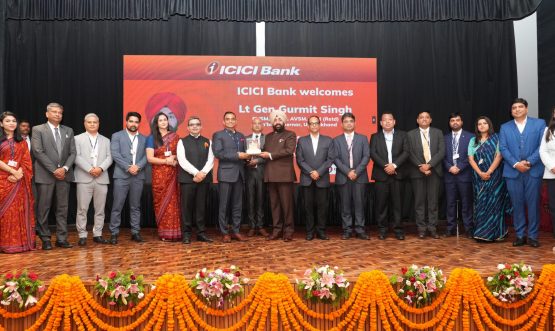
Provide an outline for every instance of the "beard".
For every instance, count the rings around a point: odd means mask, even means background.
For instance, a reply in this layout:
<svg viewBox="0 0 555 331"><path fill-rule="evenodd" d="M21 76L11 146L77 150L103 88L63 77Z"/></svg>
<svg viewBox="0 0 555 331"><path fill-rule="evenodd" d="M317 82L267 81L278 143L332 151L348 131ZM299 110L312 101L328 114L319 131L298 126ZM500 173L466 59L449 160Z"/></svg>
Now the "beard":
<svg viewBox="0 0 555 331"><path fill-rule="evenodd" d="M277 124L273 125L273 128L275 132L282 132L284 129L284 125L280 124Z"/></svg>

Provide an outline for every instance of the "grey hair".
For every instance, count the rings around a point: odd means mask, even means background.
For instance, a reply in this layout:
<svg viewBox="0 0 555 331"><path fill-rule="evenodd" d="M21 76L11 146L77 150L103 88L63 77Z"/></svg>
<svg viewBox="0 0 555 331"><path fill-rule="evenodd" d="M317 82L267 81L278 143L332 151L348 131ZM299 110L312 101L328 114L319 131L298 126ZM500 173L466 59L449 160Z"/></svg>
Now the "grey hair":
<svg viewBox="0 0 555 331"><path fill-rule="evenodd" d="M63 111L64 109L62 105L58 103L54 102L49 103L46 107L46 110L49 111L52 109L50 108L59 108Z"/></svg>
<svg viewBox="0 0 555 331"><path fill-rule="evenodd" d="M94 113L89 113L85 115L84 120L84 121L88 120L86 119L90 117L95 117L98 121L99 119L99 117Z"/></svg>

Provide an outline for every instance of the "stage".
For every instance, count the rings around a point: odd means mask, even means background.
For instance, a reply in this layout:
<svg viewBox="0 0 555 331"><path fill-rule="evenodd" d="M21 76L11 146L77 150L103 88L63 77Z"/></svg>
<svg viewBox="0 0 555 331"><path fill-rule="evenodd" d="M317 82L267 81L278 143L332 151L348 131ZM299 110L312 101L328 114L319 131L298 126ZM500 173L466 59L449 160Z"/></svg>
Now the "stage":
<svg viewBox="0 0 555 331"><path fill-rule="evenodd" d="M378 240L375 227L370 227L370 241L355 239L341 240L341 228L329 228L330 241L317 240L306 241L304 229L297 227L293 242L269 241L259 236L250 238L247 242L222 243L221 237L213 227L207 234L214 240L213 244L194 241L189 246L178 242L164 242L158 239L156 229L150 228L141 230L146 243L131 242L129 229L123 229L117 246L96 244L90 236L85 247L77 246L77 232L70 230L69 242L75 245L69 249L55 248L50 251L37 250L13 255L3 254L0 260L0 272L4 273L24 269L37 273L47 284L55 276L66 273L73 276L79 276L85 284L93 284L97 274L105 275L111 271L133 270L137 274L144 274L146 282L153 282L165 273L181 273L189 280L201 267L213 268L238 265L247 277L255 280L266 271L285 274L292 282L301 277L305 269L315 265L327 264L342 268L350 280L354 281L363 271L380 270L389 276L400 272L400 268L412 264L438 266L448 275L455 268L473 268L485 277L496 271L497 264L523 262L531 265L535 272L540 272L543 265L555 262L555 240L551 233L540 232L540 247L513 247L514 233L510 232L507 241L495 243L481 243L462 237L452 237L436 240L429 238L422 240L417 238L415 229L408 229L405 241L399 241L391 234L384 240ZM37 248L42 245L37 238ZM110 236L105 232L105 239Z"/></svg>

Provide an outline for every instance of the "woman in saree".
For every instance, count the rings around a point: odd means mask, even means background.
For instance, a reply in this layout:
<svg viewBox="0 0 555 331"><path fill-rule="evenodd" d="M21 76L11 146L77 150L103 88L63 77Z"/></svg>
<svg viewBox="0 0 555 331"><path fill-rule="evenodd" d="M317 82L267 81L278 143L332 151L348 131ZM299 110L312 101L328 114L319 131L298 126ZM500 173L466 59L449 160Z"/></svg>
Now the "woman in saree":
<svg viewBox="0 0 555 331"><path fill-rule="evenodd" d="M152 133L148 138L146 144L147 161L152 165L152 186L155 214L159 237L162 241L177 241L182 239L180 224L180 194L179 190L177 160L176 154L179 137L170 125L166 114L159 112L152 121L151 129Z"/></svg>
<svg viewBox="0 0 555 331"><path fill-rule="evenodd" d="M0 230L0 252L9 253L17 253L35 249L35 218L33 204L32 186L31 182L33 174L30 153L26 142L22 138L19 132L16 116L10 112L3 112L0 116Z"/></svg>
<svg viewBox="0 0 555 331"><path fill-rule="evenodd" d="M511 208L509 196L502 175L502 158L499 148L499 139L498 135L494 133L492 122L488 117L482 116L476 120L475 130L476 136L470 139L468 150L470 164L474 170L473 177L474 205L474 218L475 224L474 239L481 241L499 241L504 239L508 232L505 220L505 214L510 212Z"/></svg>

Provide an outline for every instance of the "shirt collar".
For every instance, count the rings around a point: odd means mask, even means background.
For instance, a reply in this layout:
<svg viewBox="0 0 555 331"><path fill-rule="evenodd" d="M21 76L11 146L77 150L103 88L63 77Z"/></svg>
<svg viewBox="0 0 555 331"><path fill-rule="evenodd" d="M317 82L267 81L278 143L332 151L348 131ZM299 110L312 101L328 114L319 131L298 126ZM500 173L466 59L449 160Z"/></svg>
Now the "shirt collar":
<svg viewBox="0 0 555 331"><path fill-rule="evenodd" d="M60 126L59 124L57 127L53 125L53 124L48 121L47 122L47 123L51 129L52 130L56 129L54 128L59 128Z"/></svg>
<svg viewBox="0 0 555 331"><path fill-rule="evenodd" d="M526 125L527 121L527 115L522 123L518 123L516 120L516 118L514 121L517 126L519 125L524 126Z"/></svg>
<svg viewBox="0 0 555 331"><path fill-rule="evenodd" d="M134 133L130 132L129 130L125 129L127 133L130 137L134 137L134 136L138 135L138 131L137 131Z"/></svg>
<svg viewBox="0 0 555 331"><path fill-rule="evenodd" d="M394 133L394 127L389 133L382 129L383 134L386 135L393 135Z"/></svg>

